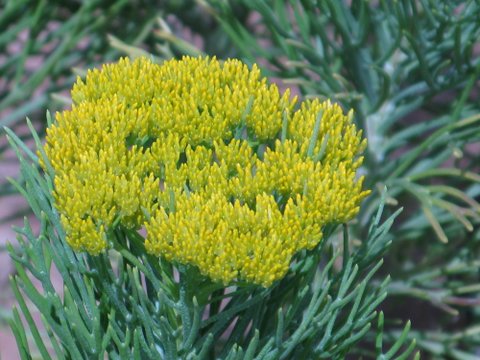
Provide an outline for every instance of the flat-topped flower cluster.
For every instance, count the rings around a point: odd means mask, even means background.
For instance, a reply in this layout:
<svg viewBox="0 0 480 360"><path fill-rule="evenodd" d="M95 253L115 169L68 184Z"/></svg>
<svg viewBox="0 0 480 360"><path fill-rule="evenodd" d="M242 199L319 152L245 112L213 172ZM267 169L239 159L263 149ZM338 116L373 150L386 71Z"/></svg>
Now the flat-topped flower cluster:
<svg viewBox="0 0 480 360"><path fill-rule="evenodd" d="M287 90L282 96L276 85L268 84L255 65L250 69L240 61L185 57L181 60L171 60L159 65L145 58L135 60L121 59L118 63L106 65L100 70L89 71L85 81L78 80L72 91L73 109L56 114L56 121L47 131L46 154L55 172L55 202L70 245L76 250L97 254L108 248L108 233L118 226L134 230L146 229L145 247L148 252L174 262L193 265L213 280L227 283L237 280L268 286L285 275L294 254L301 250L314 248L322 239L322 228L328 223L345 223L357 214L360 201L369 193L362 190L362 178L356 179L356 171L361 164L365 142L352 122L352 113L345 115L338 105L309 99L298 106Z"/></svg>

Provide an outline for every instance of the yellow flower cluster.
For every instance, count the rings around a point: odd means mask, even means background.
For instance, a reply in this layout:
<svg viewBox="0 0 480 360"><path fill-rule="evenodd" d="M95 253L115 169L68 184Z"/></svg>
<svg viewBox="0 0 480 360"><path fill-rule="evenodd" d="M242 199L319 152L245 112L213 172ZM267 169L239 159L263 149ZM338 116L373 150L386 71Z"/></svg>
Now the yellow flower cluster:
<svg viewBox="0 0 480 360"><path fill-rule="evenodd" d="M362 190L362 178L356 180L356 170L361 164L365 142L351 121L351 112L346 117L338 105L316 100L303 102L299 108L287 90L282 96L276 86L267 84L255 65L250 69L238 60L219 61L214 58L184 58L157 65L144 57L133 61L126 59L89 72L85 81L78 80L72 91L73 105L71 110L57 114L56 123L47 130L46 154L55 171L55 199L69 243L74 249L97 254L108 246L108 232L118 225L133 230L146 229L145 247L148 252L175 262L197 266L201 272L215 281L243 280L267 287L285 275L294 254L303 249L313 249L321 240L323 226L329 223L344 223L356 215L361 199L369 193Z"/></svg>

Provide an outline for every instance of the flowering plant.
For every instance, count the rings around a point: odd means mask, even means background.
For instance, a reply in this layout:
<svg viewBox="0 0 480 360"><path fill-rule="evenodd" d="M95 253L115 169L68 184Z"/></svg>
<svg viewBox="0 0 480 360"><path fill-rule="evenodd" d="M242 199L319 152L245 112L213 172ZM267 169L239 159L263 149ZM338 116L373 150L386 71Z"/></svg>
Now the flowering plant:
<svg viewBox="0 0 480 360"><path fill-rule="evenodd" d="M2 320L9 319L23 357L94 358L193 358L345 358L408 358L413 339L424 357L436 359L478 359L479 338L480 170L479 143L480 1L371 1L327 0L318 1L184 0L161 2L96 0L84 2L10 1L0 16L1 39L0 119L23 164L14 186L1 181L0 200L22 191L42 227L25 223L9 251L17 266L11 285L0 296L0 337L3 341ZM326 100L352 110L357 136L367 139L366 150L360 145L354 159L366 156L360 168L347 170L366 176L362 186L372 192L356 203L360 208L350 221L321 218L316 229L299 214L286 212L286 206L312 214L313 188L294 181L313 179L331 163L324 157L333 135L319 132L329 118ZM154 74L138 78L141 60L124 65L109 65L86 80L85 68L126 56L160 61L185 55L243 59L249 74L259 73L293 87L303 103L287 95L276 113L281 94L270 104L260 103L260 75L232 107L237 115L224 117L237 123L220 124L229 134L198 133L198 119L216 125L214 107L196 107L199 87L215 89L216 109L225 108L225 93L238 81L203 84L215 73L184 72L192 81L171 83L157 64L146 65ZM131 130L132 136L117 128L123 139L107 135L116 156L101 155L95 170L79 174L82 161L69 155L70 146L54 148L64 141L51 133L68 133L60 118L76 125L67 138L89 137L80 152L89 165L106 149L89 147L110 129L78 115L89 107ZM47 118L51 130L46 148L37 138L38 154L31 151L32 138L19 123L28 113L43 143L47 121L39 109L55 110L72 104L69 91L76 75L82 76L72 110ZM284 164L285 169L268 177L269 190L261 182L257 168L273 169L293 140L308 148L319 116L319 131L312 156L302 157L300 144ZM121 114L140 123L137 113L141 107L157 115L144 121L156 125L141 136L112 115ZM293 123L294 115L315 102L325 111L312 110L313 121L299 139L291 137L301 122ZM161 141L173 136L179 162L167 170ZM260 138L252 115L260 110L276 130ZM182 99L192 101L193 107L177 108L174 112L193 116L172 118L173 107L160 116L158 104L185 104ZM2 223L18 220L25 212L5 205ZM285 241L286 236L310 229L311 233L294 239L313 239L307 244ZM11 159L7 144L0 141L2 167ZM72 166L54 168L55 158L66 155ZM16 292L19 309L12 311L7 299ZM134 167L133 158L151 165L144 171ZM327 203L345 205L332 191ZM235 153L235 160L219 157L221 150ZM0 354L10 359L9 346L0 346ZM403 327L405 319L412 319L413 330ZM149 182L153 183L151 200L147 200ZM164 160L159 164L147 160L153 156ZM217 62L221 74L228 62ZM356 194L346 183L346 196ZM208 135L216 141L198 143ZM118 91L105 91L115 83ZM333 163L332 174L341 168ZM184 95L173 97L182 87ZM395 219L399 207L406 209ZM386 263L377 271L382 257Z"/></svg>
<svg viewBox="0 0 480 360"><path fill-rule="evenodd" d="M230 282L236 278L268 286L285 274L293 255L301 250L314 248L321 239L324 224L346 222L357 213L359 201L368 193L361 190L362 178L355 182L355 171L363 160L357 156L365 146L351 121L337 105L307 100L298 111L293 111L296 99L290 100L288 91L281 97L275 85L267 85L256 67L251 71L239 61L229 60L222 64L215 59L187 58L167 62L160 66L141 58L132 63L127 59L88 74L85 82L79 80L72 91L74 108L57 116L57 122L48 129L45 152L55 173L55 199L69 243L74 249L96 254L105 249L112 236L106 234L122 228L130 234L145 226L148 235L145 241L146 252L185 264L191 263L215 281Z"/></svg>
<svg viewBox="0 0 480 360"><path fill-rule="evenodd" d="M339 105L307 99L298 107L287 90L282 96L276 86L266 82L255 65L250 69L239 61L187 57L158 64L142 57L132 62L126 58L88 73L85 80L78 80L72 91L73 108L58 114L48 128L45 147L37 141L38 157L29 151L12 131L8 132L21 160L27 187L21 188L43 225L39 236L34 235L27 223L19 233L26 252L20 256L13 252L21 276L12 282L18 293L18 282L41 312L55 352L63 358L160 358L244 358L273 359L342 357L370 326L376 306L385 296L384 287L366 293L368 279L379 269L381 252L371 244L387 243L386 232L396 214L380 227L381 206L364 243L354 254L349 254L348 229L345 225L341 267L335 264L341 253L327 251L339 224L345 224L354 217L368 191L362 190L362 178L355 175L362 162L361 154L366 144L352 122L353 113L344 114ZM65 282L63 297L55 290L48 277L53 262ZM22 355L28 354L28 346L18 322L13 325ZM32 285L23 266L42 282L43 294ZM45 359L51 355L38 335L34 340ZM31 327L36 328L24 302L18 294L21 307ZM42 166L43 173L28 164L21 149L31 161ZM358 262L362 262L363 275L358 272ZM342 337L345 346L334 345Z"/></svg>

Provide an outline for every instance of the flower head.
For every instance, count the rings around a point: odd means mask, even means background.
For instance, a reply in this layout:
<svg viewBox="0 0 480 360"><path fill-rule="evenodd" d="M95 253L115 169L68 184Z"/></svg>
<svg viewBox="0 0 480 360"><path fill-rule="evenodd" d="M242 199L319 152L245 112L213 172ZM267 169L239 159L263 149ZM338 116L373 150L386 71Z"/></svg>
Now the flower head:
<svg viewBox="0 0 480 360"><path fill-rule="evenodd" d="M134 61L126 59L89 72L85 81L78 80L72 91L73 105L71 110L57 114L56 123L47 130L46 154L55 171L55 200L70 246L96 255L107 247L107 232L116 226L137 230L146 227L146 251L171 261L197 266L201 272L216 281L227 283L235 279L268 286L285 275L294 254L300 250L314 248L322 238L322 228L328 223L343 223L355 216L361 200L368 193L362 190L362 178L356 180L356 170L361 164L365 142L351 121L352 114L345 115L338 105L316 100L303 102L296 110L296 98L291 98L288 91L281 95L276 86L268 84L255 65L250 69L238 60L219 61L214 58L183 58L158 65L143 57Z"/></svg>

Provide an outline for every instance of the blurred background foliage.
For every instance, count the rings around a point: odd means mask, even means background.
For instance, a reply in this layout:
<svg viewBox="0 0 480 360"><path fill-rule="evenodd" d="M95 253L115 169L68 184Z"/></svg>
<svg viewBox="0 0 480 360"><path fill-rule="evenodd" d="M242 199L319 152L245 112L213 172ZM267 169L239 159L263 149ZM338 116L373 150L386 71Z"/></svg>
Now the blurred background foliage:
<svg viewBox="0 0 480 360"><path fill-rule="evenodd" d="M266 1L244 0L179 1L91 1L66 3L54 1L3 1L0 16L0 123L14 128L24 123L25 115L42 125L46 109L55 110L69 103L67 90L83 69L116 59L122 55L136 56L151 54L157 59L203 54L215 55L220 58L237 57L250 64L257 62L266 75L294 88L304 97L329 98L355 110L355 121L369 141L362 172L366 175L366 187L375 190L364 203L349 240L352 248L360 248L360 240L366 237L369 224L379 203L383 187L387 188L387 215L404 208L391 230L393 242L384 256L385 264L367 286L374 292L388 273L393 280L387 285L388 297L379 307L386 315L382 325L385 339L393 341L399 337L406 319L413 321L409 339L415 338L424 359L477 359L480 355L480 177L479 173L480 133L479 77L480 73L480 2L443 0L351 1L327 0ZM375 340L375 329L364 336L366 347ZM2 182L2 195L14 190Z"/></svg>

